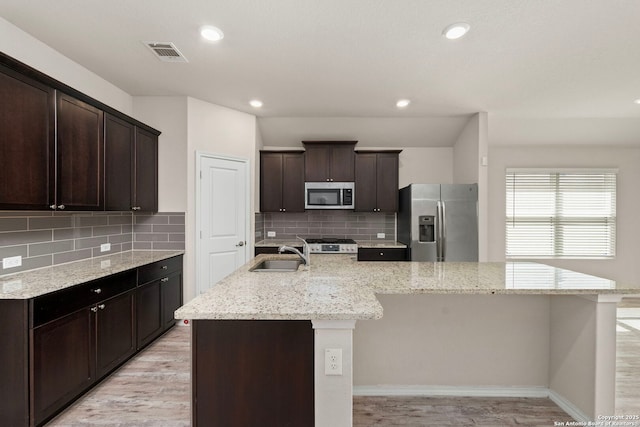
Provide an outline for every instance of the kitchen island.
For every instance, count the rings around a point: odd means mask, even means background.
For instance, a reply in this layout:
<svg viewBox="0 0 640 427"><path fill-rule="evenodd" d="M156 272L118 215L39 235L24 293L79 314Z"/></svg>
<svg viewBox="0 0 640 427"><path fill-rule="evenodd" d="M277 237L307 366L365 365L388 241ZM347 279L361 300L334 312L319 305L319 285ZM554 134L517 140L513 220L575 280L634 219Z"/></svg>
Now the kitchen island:
<svg viewBox="0 0 640 427"><path fill-rule="evenodd" d="M276 415L286 424L290 412L286 406L263 405L256 395L268 396L288 387L288 395L305 396L307 415L312 411L316 426L347 426L351 424L354 374L373 354L358 354L359 348L376 339L375 325L386 320L388 304L390 313L414 313L410 319L394 323L397 335L423 326L422 312L414 306L448 297L446 310L459 310L458 299L471 306L510 305L509 297L523 313L524 322L504 317L505 332L487 331L516 341L500 341L501 365L513 365L524 372L532 360L520 360L522 343L536 342L535 356L544 355L542 365L531 367L537 372L531 384L501 379L499 395L506 389L523 390L525 395L534 395L533 390L551 397L576 419L594 419L599 415L613 415L615 391L615 324L616 304L624 294L638 294L640 289L584 274L533 263L356 262L351 255L313 255L310 266L300 266L297 272L277 273L255 273L249 269L265 259L293 257L289 256L260 255L175 312L176 318L193 320L193 424L198 426L198 414L218 404L217 408L231 408L236 404L262 416ZM483 350L483 320L480 315L476 321L462 324L455 318L434 326L443 335L454 333L473 342L478 353L490 358L493 353ZM263 366L239 384L240 389L228 390L234 377L227 375L227 387L222 394L206 386L220 380L223 371L229 370L234 359L243 371L255 364ZM342 375L325 375L325 349L339 349L342 353ZM471 384L483 384L474 376L478 373L464 366L450 376L468 373ZM355 347L353 337L356 320L372 335L363 339L356 334ZM308 418L291 418L305 422L296 425L314 425ZM309 393L309 375L313 375L313 393ZM241 389L256 384L253 394ZM398 309L404 304L414 305L406 310ZM242 396L253 396L247 402ZM484 369L480 363L475 371ZM459 385L458 378L450 384Z"/></svg>

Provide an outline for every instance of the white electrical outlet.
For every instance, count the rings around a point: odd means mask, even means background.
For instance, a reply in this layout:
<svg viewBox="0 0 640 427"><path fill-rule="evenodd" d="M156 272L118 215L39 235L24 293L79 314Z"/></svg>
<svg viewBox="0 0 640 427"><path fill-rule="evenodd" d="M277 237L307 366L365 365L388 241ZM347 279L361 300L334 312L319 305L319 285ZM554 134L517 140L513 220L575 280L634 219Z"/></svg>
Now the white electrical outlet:
<svg viewBox="0 0 640 427"><path fill-rule="evenodd" d="M384 233L377 233L377 238L382 239L384 239L386 236L386 234Z"/></svg>
<svg viewBox="0 0 640 427"><path fill-rule="evenodd" d="M111 251L111 244L109 243L104 243L106 244L101 244L100 248L101 252Z"/></svg>
<svg viewBox="0 0 640 427"><path fill-rule="evenodd" d="M268 231L267 233L267 237L276 237L276 232L274 231Z"/></svg>
<svg viewBox="0 0 640 427"><path fill-rule="evenodd" d="M22 264L22 256L13 256L15 257L11 257L3 258L2 262L3 266L3 269L7 269L11 268L20 267Z"/></svg>
<svg viewBox="0 0 640 427"><path fill-rule="evenodd" d="M327 348L325 351L325 375L339 376L343 375L342 370L342 349L331 349Z"/></svg>

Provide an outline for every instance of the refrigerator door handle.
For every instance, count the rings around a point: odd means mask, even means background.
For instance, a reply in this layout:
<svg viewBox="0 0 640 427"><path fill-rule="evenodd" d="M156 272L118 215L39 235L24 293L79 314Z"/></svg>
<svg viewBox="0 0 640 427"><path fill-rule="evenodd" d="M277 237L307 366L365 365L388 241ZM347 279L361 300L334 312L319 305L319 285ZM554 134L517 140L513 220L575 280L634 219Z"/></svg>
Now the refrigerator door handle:
<svg viewBox="0 0 640 427"><path fill-rule="evenodd" d="M446 257L446 205L443 200L441 203L441 225L442 223L441 230L441 261L445 261Z"/></svg>
<svg viewBox="0 0 640 427"><path fill-rule="evenodd" d="M437 220L436 229L436 261L438 262L442 261L442 244L443 240L442 217L442 202L437 200L436 222Z"/></svg>

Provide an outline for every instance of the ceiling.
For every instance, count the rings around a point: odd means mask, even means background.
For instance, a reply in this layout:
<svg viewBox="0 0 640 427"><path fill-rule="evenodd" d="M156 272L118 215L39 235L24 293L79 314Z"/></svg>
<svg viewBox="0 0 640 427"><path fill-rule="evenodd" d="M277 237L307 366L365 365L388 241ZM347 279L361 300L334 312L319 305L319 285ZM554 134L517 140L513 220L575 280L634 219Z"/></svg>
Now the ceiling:
<svg viewBox="0 0 640 427"><path fill-rule="evenodd" d="M266 145L289 145L286 141L301 136L359 138L368 131L373 145L399 145L391 140L398 131L407 146L450 146L470 116L482 110L499 119L640 119L640 106L632 102L640 96L640 0L369 0L119 0L99 1L77 0L1 0L0 16L132 95L189 96L257 115ZM172 41L190 62L186 63L164 63L155 58L140 41ZM463 20L472 28L465 37L450 42L441 35L444 26ZM198 28L206 23L223 29L226 38L214 44L200 39ZM386 118L376 139L371 119ZM261 110L250 107L247 102L255 97L265 102ZM412 100L408 108L399 109L394 105L400 97ZM339 128L324 131L329 123Z"/></svg>

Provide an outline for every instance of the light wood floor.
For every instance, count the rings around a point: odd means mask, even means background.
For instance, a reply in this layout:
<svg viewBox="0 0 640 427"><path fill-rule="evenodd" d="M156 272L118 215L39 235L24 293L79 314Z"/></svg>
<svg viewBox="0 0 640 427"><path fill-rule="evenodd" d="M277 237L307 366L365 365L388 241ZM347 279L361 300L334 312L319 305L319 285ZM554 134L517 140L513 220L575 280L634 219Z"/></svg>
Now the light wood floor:
<svg viewBox="0 0 640 427"><path fill-rule="evenodd" d="M49 423L46 427L137 426L179 427L190 426L189 327L176 327ZM375 426L492 426L553 426L555 421L569 421L570 417L548 399L437 397L354 397L354 427ZM618 309L616 415L640 415L640 299L624 301Z"/></svg>

